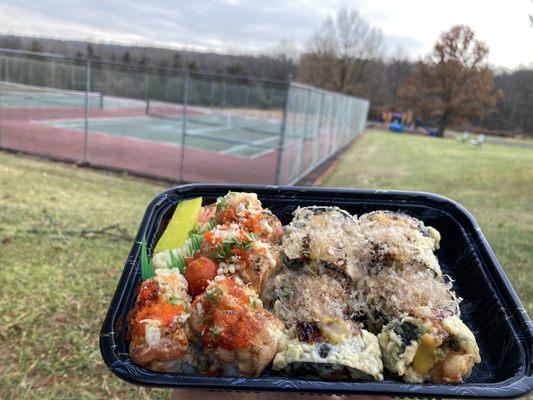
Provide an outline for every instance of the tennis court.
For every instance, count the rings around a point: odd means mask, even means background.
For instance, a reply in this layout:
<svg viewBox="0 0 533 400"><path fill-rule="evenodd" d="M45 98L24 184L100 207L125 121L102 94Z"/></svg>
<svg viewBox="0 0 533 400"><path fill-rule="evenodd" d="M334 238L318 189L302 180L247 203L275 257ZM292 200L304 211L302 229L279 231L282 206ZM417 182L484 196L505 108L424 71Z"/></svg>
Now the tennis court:
<svg viewBox="0 0 533 400"><path fill-rule="evenodd" d="M118 64L66 59L33 58L0 54L0 148L26 152L75 162L182 182L226 182L278 184L289 184L295 182L349 143L362 131L369 102L290 81L276 81L226 75L129 66Z"/></svg>
<svg viewBox="0 0 533 400"><path fill-rule="evenodd" d="M51 88L45 88L10 82L0 81L0 104L3 109L32 109L55 108L85 108L86 93L81 91ZM87 95L88 107L92 109L97 108L139 108L145 106L147 101L109 96L105 96L101 93L97 92L89 92Z"/></svg>
<svg viewBox="0 0 533 400"><path fill-rule="evenodd" d="M213 151L224 154L250 158L254 158L274 150L279 143L279 133L269 132L264 130L254 129L253 123L247 121L246 127L237 127L231 124L235 117L228 113L226 121L215 121L211 115L205 122L192 117L187 117L185 146ZM178 118L174 119L168 119L149 116L131 117L93 118L89 120L89 131L124 137L153 141L180 146L182 142L183 120ZM38 124L80 132L85 131L85 119L68 119L64 120L32 121ZM256 125L264 125L264 121L255 121Z"/></svg>
<svg viewBox="0 0 533 400"><path fill-rule="evenodd" d="M186 124L183 123L183 106L177 103L165 102L147 98L143 100L110 96L105 96L101 93L38 87L10 82L0 82L0 103L3 110L25 110L30 117L29 122L51 128L60 128L74 133L85 132L86 126L85 117L76 113L72 114L73 110L81 110L85 108L86 102L90 113L87 126L89 133L99 133L142 140L148 140L172 145L181 146L183 129L186 131L185 146L239 157L254 158L275 150L279 143L281 126L279 120L272 120L200 107L191 107L187 113ZM55 111L47 118L43 119L40 113L31 110ZM135 116L121 110L136 110ZM62 115L62 110L72 112Z"/></svg>

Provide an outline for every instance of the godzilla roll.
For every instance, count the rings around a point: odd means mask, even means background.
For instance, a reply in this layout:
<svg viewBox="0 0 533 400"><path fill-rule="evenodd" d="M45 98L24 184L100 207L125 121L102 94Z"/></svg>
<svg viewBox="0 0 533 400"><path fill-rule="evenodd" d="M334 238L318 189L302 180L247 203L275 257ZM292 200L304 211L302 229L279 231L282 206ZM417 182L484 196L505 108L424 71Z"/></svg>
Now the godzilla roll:
<svg viewBox="0 0 533 400"><path fill-rule="evenodd" d="M434 228L425 226L423 222L405 214L386 211L377 211L360 216L358 221L360 230L364 236L365 242L366 264L370 273L378 272L383 267L399 269L409 269L414 271L430 269L436 277L443 275L433 250L439 249L440 233Z"/></svg>
<svg viewBox="0 0 533 400"><path fill-rule="evenodd" d="M357 282L363 275L363 267L360 261L360 254L364 245L358 226L356 218L345 211L335 207L305 207L296 209L292 222L285 229L282 241L282 251L288 265L293 264L307 265L312 264L318 264L333 270L341 272L350 278L353 282Z"/></svg>
<svg viewBox="0 0 533 400"><path fill-rule="evenodd" d="M318 321L325 318L355 319L362 314L364 303L362 298L358 297L359 292L353 289L353 284L347 277L328 268L314 268L310 266L294 266L290 268L284 268L274 277L268 281L263 298L264 306L280 318L285 324L288 329L293 326L299 321Z"/></svg>
<svg viewBox="0 0 533 400"><path fill-rule="evenodd" d="M289 332L289 338L283 342L273 361L273 369L286 375L312 379L343 380L347 379L362 380L382 380L383 365L381 359L381 353L376 336L365 330L359 324L335 318L337 319L327 319L317 322L309 322L299 321Z"/></svg>
<svg viewBox="0 0 533 400"><path fill-rule="evenodd" d="M480 363L479 350L474 335L470 330L458 317L447 310L431 310L426 307L420 307L391 321L378 336L385 367L398 375L408 382L422 382L429 380L435 383L453 383L460 382L469 376L475 363Z"/></svg>
<svg viewBox="0 0 533 400"><path fill-rule="evenodd" d="M461 299L457 298L452 288L452 283L448 276L443 274L434 252L439 247L440 235L436 229L425 226L423 222L405 214L386 211L378 211L362 215L359 220L359 225L367 242L366 267L367 274L364 279L364 288L368 326L378 332L383 325L416 307L426 306L432 309L446 309L459 316L459 303Z"/></svg>

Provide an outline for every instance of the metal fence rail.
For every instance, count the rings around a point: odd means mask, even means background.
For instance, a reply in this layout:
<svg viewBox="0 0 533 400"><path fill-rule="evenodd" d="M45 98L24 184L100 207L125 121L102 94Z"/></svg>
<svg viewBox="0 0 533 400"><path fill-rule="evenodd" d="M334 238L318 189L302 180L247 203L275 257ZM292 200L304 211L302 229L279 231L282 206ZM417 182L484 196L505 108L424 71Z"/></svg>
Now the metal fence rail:
<svg viewBox="0 0 533 400"><path fill-rule="evenodd" d="M39 55L4 53L0 50L0 147L44 155L177 181L293 184L351 142L363 129L368 110L368 101L293 82L252 79L244 77L160 69Z"/></svg>

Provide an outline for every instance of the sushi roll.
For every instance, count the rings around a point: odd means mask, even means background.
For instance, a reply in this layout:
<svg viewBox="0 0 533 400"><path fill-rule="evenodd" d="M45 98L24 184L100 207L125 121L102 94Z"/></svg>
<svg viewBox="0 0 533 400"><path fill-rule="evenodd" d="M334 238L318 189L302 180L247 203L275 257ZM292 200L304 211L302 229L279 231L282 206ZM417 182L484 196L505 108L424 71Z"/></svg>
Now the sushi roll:
<svg viewBox="0 0 533 400"><path fill-rule="evenodd" d="M366 254L365 259L367 267L369 273L375 273L384 267L398 269L409 269L414 271L430 269L436 277L443 275L433 250L439 249L440 239L440 233L434 228L425 226L422 221L401 213L386 211L377 211L362 215L359 219L359 227L363 233L366 245L365 250Z"/></svg>
<svg viewBox="0 0 533 400"><path fill-rule="evenodd" d="M264 242L255 239L255 237L237 224L233 223L228 225L219 225L204 234L199 253L199 255L203 256L215 261L218 265L217 275L223 276L232 275L237 275L260 294L262 293L267 280L276 268L280 258L279 252L276 247Z"/></svg>
<svg viewBox="0 0 533 400"><path fill-rule="evenodd" d="M379 332L381 328L393 319L402 315L417 307L426 306L432 309L446 309L455 315L460 316L459 304L462 298L458 298L452 288L452 281L446 276L436 277L431 270L421 270L415 271L404 269L381 268L376 274L368 276L364 279L364 298L366 307L367 326L375 332Z"/></svg>
<svg viewBox="0 0 533 400"><path fill-rule="evenodd" d="M361 328L359 324L335 318L336 319L326 319L319 322L308 322L300 321L290 330L288 339L283 342L273 361L273 370L279 371L285 375L311 379L346 380L383 380L383 366L377 337L371 333Z"/></svg>
<svg viewBox="0 0 533 400"><path fill-rule="evenodd" d="M284 327L282 322L271 313L263 308L262 303L254 290L243 284L238 277L217 277L208 287L206 292L196 298L191 306L191 316L188 322L190 339L196 345L202 348L202 353L199 359L199 371L209 375L238 376L259 376L271 362L278 349L279 344L284 336Z"/></svg>
<svg viewBox="0 0 533 400"><path fill-rule="evenodd" d="M282 251L288 265L295 264L305 265L310 264L319 264L343 273L355 282L363 276L363 270L358 255L363 244L356 219L347 212L336 207L304 207L296 209L292 222L286 227L282 240Z"/></svg>
<svg viewBox="0 0 533 400"><path fill-rule="evenodd" d="M365 306L364 299L357 295L358 291L354 290L351 281L342 274L336 274L327 269L322 271L313 270L308 267L303 267L297 270L285 268L278 274L268 281L263 298L264 305L284 322L287 328L294 326L297 321L317 321L323 318L330 318L351 319L362 315Z"/></svg>
<svg viewBox="0 0 533 400"><path fill-rule="evenodd" d="M440 309L432 310L426 307L421 307L413 310L409 313L393 320L385 326L378 337L383 357L384 364L387 369L403 378L406 382L417 383L428 381L435 383L456 383L461 382L469 376L475 363L480 363L479 350L474 335L458 316L454 315L449 311Z"/></svg>
<svg viewBox="0 0 533 400"><path fill-rule="evenodd" d="M218 198L216 204L216 221L220 224L228 224L237 223L260 240L268 243L277 244L280 240L283 232L281 223L277 217L268 210L263 208L255 193L230 192L226 195Z"/></svg>
<svg viewBox="0 0 533 400"><path fill-rule="evenodd" d="M136 363L156 371L193 372L194 360L189 350L188 341L185 330L185 323L188 318L191 298L187 295L187 281L177 270L165 269L155 269L155 276L143 282L139 288L136 302L127 319L128 325L128 336L130 340L129 353L132 360Z"/></svg>

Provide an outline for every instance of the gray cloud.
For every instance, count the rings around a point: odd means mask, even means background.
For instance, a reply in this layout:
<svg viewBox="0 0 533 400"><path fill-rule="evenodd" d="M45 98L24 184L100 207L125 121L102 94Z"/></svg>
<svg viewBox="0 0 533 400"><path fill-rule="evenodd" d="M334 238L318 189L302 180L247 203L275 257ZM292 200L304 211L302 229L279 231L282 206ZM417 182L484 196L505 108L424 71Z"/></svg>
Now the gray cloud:
<svg viewBox="0 0 533 400"><path fill-rule="evenodd" d="M3 20L0 6L0 25L13 33L47 36L123 42L132 41L178 47L188 47L221 51L228 49L238 49L242 51L259 51L273 46L285 37L299 44L303 44L313 31L317 29L325 16L333 13L341 6L342 2L322 2L314 0L289 1L283 0L264 0L242 1L236 0L170 1L156 0L140 3L123 0L104 1L100 0L87 1L75 0L4 0L2 4L32 20L31 26L15 21ZM413 38L393 36L385 36L387 48L392 49L399 45L409 50L417 51L421 46L420 42Z"/></svg>

